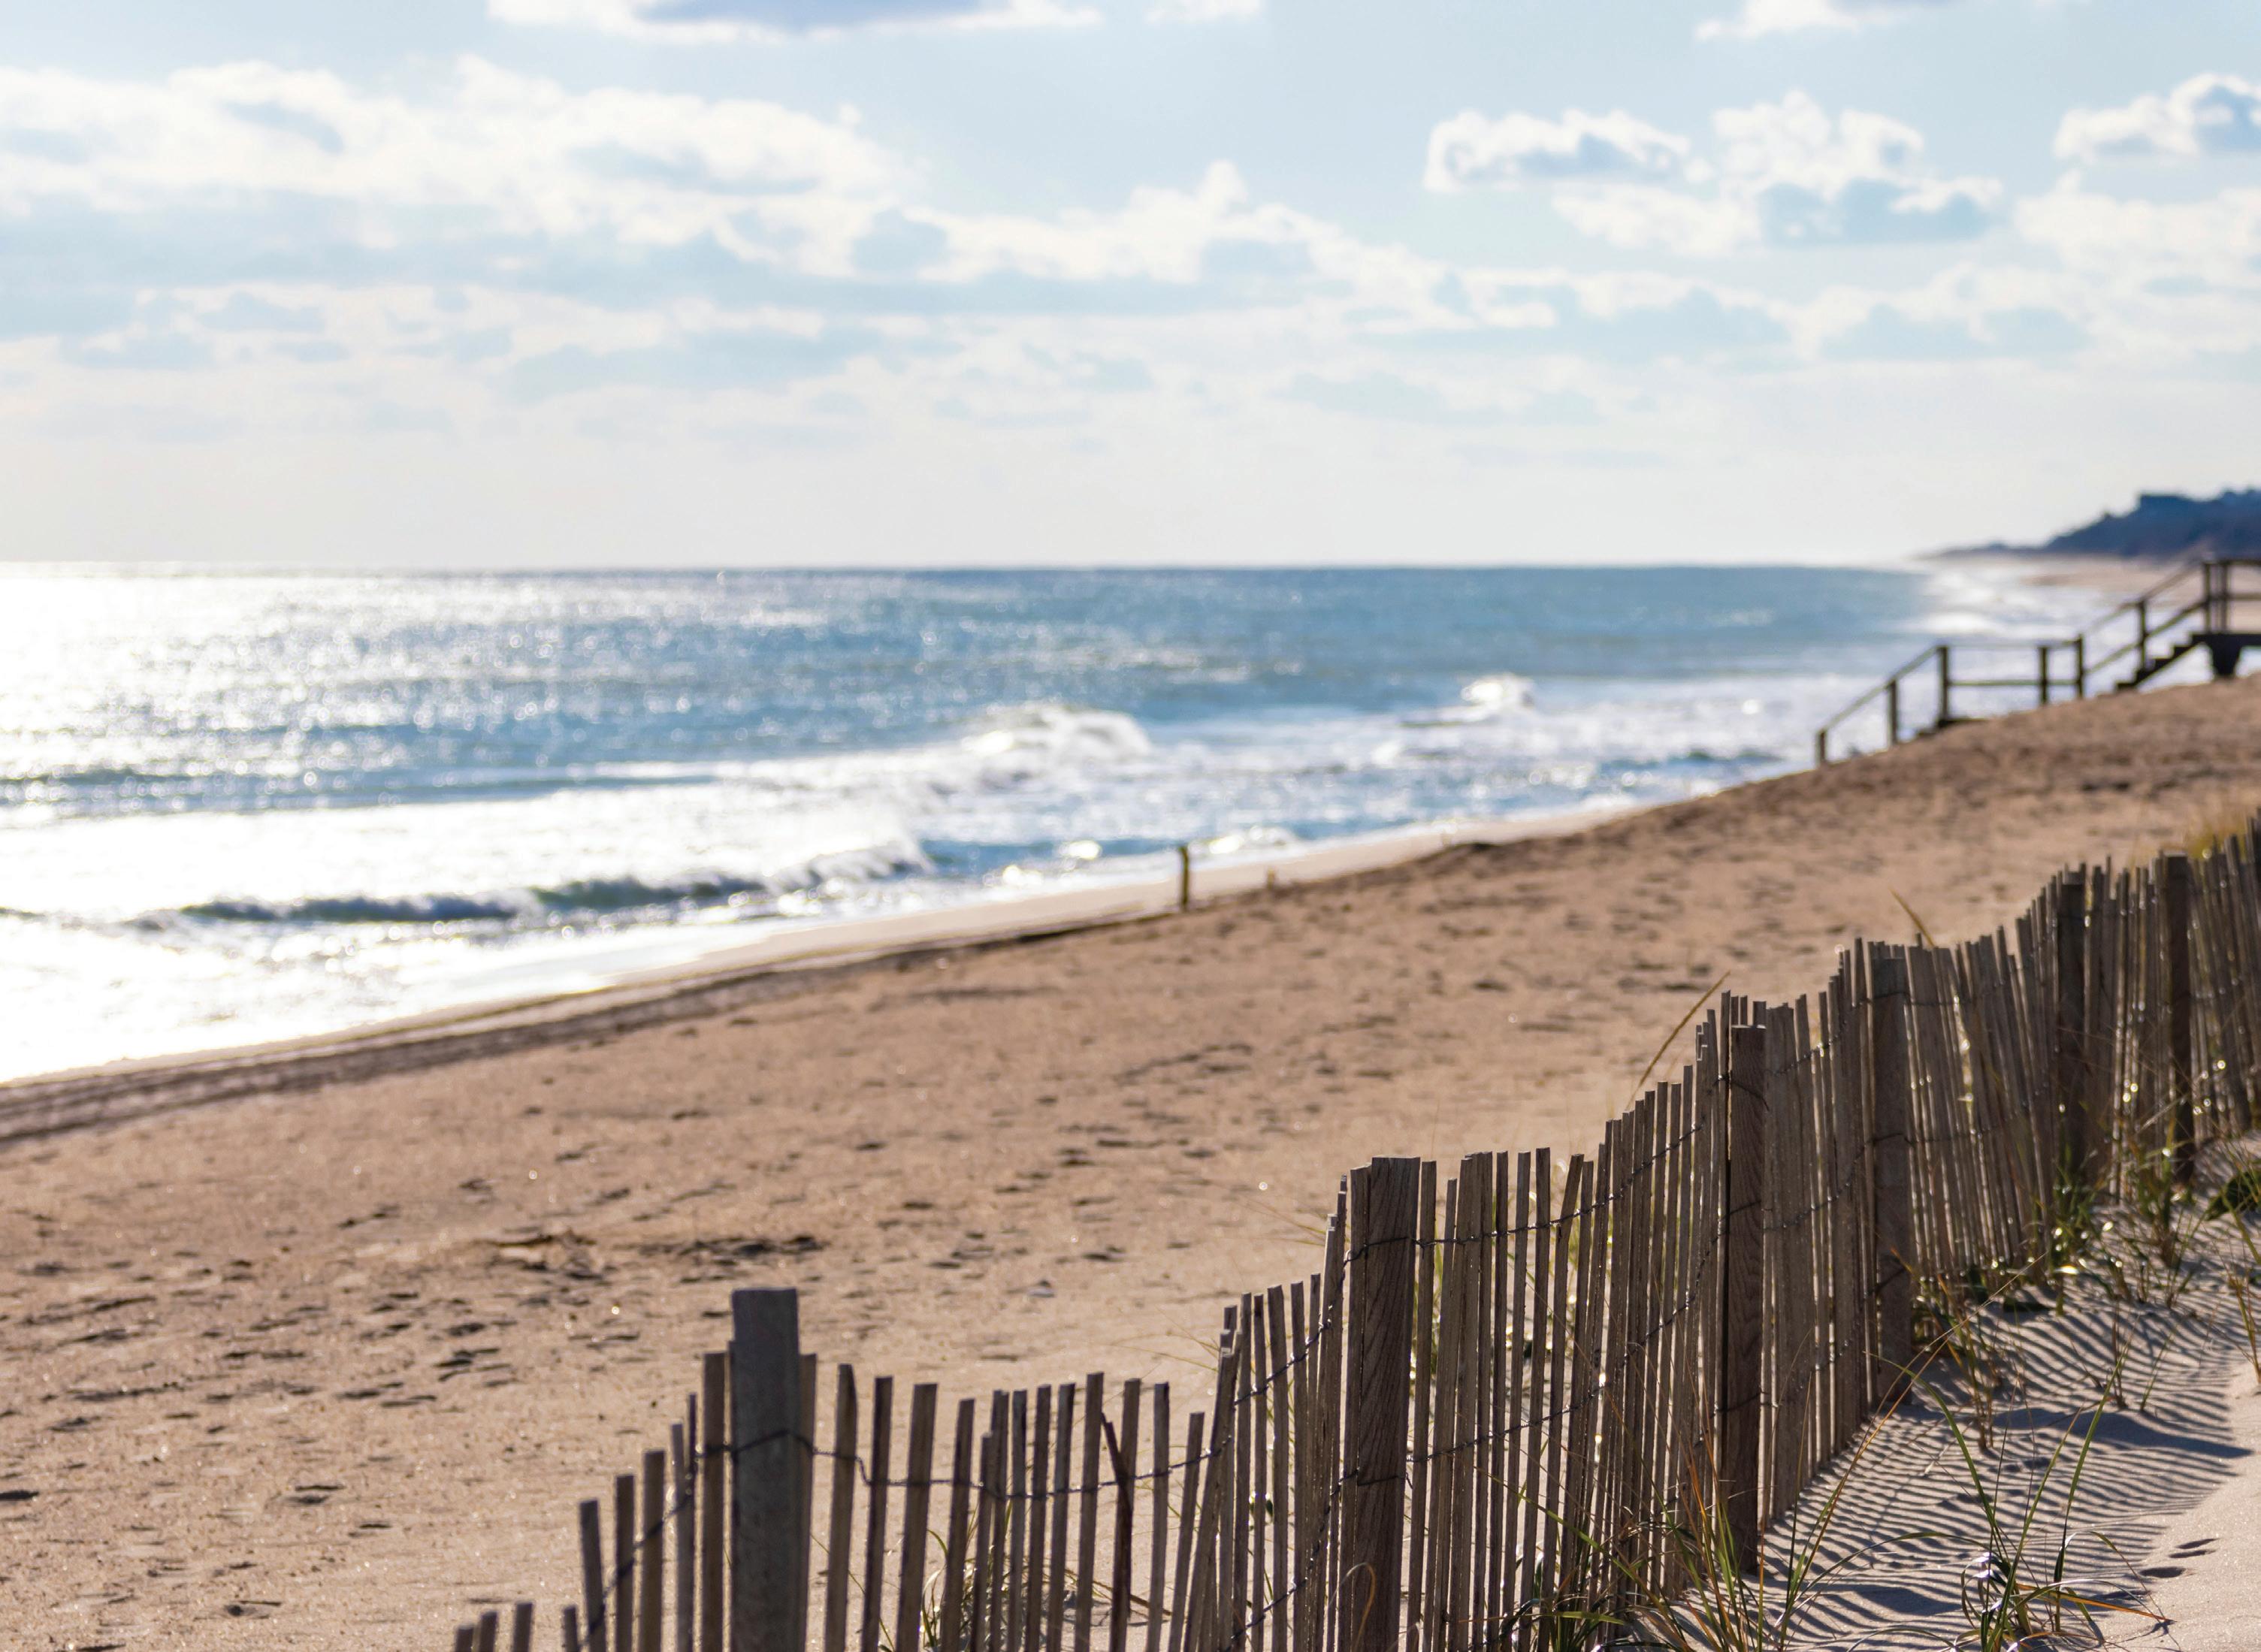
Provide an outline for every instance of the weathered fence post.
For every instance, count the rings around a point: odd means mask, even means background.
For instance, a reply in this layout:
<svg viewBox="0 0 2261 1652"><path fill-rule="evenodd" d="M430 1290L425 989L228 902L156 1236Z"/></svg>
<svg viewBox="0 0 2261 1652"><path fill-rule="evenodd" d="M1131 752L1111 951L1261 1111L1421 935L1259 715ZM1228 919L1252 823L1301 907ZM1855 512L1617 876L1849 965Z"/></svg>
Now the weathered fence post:
<svg viewBox="0 0 2261 1652"><path fill-rule="evenodd" d="M1725 1212L1726 1236L1717 1500L1738 1568L1752 1570L1757 1564L1759 1527L1760 1389L1764 1290L1762 1212L1767 1181L1766 1033L1762 1026L1741 1026L1729 1031L1726 1090L1727 1155Z"/></svg>
<svg viewBox="0 0 2261 1652"><path fill-rule="evenodd" d="M1903 951L1877 944L1870 948L1870 1011L1873 1119L1872 1201L1877 1321L1875 1362L1871 1380L1872 1403L1880 1406L1897 1398L1906 1384L1913 1361L1912 1255L1913 1232L1909 1129L1912 1076L1910 1056L1908 966Z"/></svg>
<svg viewBox="0 0 2261 1652"><path fill-rule="evenodd" d="M2086 1022L2086 882L2083 874L2069 872L2059 876L2055 891L2056 1001L2049 1092L2041 1099L2042 1106L2063 1105L2062 1164L2058 1170L2082 1186L2091 1183L2099 1170L2101 1148L2093 1107Z"/></svg>
<svg viewBox="0 0 2261 1652"><path fill-rule="evenodd" d="M1350 1362L1346 1425L1349 1479L1356 1489L1341 1592L1343 1652L1393 1652L1396 1647L1410 1401L1410 1377L1420 1161L1378 1158L1352 1176L1353 1264L1349 1308Z"/></svg>
<svg viewBox="0 0 2261 1652"><path fill-rule="evenodd" d="M2170 852L2162 857L2164 941L2166 951L2171 1095L2172 1109L2171 1163L2175 1185L2187 1187L2194 1177L2196 1163L2192 962L2194 881L2192 860L2185 852Z"/></svg>
<svg viewBox="0 0 2261 1652"><path fill-rule="evenodd" d="M581 1501L578 1512L581 1548L584 1630L589 1652L607 1652L606 1597L601 1533L601 1506L597 1499Z"/></svg>
<svg viewBox="0 0 2261 1652"><path fill-rule="evenodd" d="M801 1510L800 1376L797 1292L787 1288L735 1291L730 1370L733 1387L732 1448L735 1460L730 1598L730 1652L804 1652L806 1590Z"/></svg>

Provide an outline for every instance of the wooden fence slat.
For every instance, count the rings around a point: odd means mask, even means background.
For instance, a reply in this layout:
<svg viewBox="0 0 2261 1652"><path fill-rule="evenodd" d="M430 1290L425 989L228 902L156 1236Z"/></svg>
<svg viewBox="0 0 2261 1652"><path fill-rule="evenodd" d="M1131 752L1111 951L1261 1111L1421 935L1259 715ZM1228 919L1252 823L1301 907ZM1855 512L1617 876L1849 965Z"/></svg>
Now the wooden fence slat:
<svg viewBox="0 0 2261 1652"><path fill-rule="evenodd" d="M1320 1588L1314 1603L1314 1625L1320 1652L1339 1652L1341 1626L1338 1608L1343 1570L1342 1546L1355 1488L1344 1475L1343 1437L1344 1343L1346 1332L1347 1181L1339 1182L1334 1215L1330 1222L1320 1287L1321 1307L1317 1329L1322 1342L1318 1401L1321 1453L1322 1525L1318 1535L1319 1563L1315 1573Z"/></svg>
<svg viewBox="0 0 2261 1652"><path fill-rule="evenodd" d="M676 1652L693 1652L696 1630L697 1579L697 1401L695 1396L688 1398L685 1421L671 1424L670 1439L675 1503L676 1559L675 1591Z"/></svg>
<svg viewBox="0 0 2261 1652"><path fill-rule="evenodd" d="M1287 1652L1288 1592L1294 1586L1288 1562L1290 1414L1288 1404L1290 1364L1284 1290L1275 1284L1267 1294L1264 1319L1268 1336L1269 1384L1266 1392L1272 1427L1271 1477L1268 1491L1271 1511L1271 1593L1267 1599L1272 1652Z"/></svg>
<svg viewBox="0 0 2261 1652"><path fill-rule="evenodd" d="M940 1619L939 1652L965 1652L966 1572L969 1563L969 1526L973 1484L978 1471L975 1458L976 1404L971 1398L961 1399L957 1409L951 1459L950 1498L945 1533L942 1587L938 1606Z"/></svg>
<svg viewBox="0 0 2261 1652"><path fill-rule="evenodd" d="M1271 1403L1267 1371L1268 1327L1264 1298L1259 1293L1249 1298L1250 1346L1245 1356L1248 1431L1246 1498L1248 1505L1245 1615L1241 1640L1253 1652L1262 1652L1268 1618L1268 1498Z"/></svg>
<svg viewBox="0 0 2261 1652"><path fill-rule="evenodd" d="M639 1644L642 1652L664 1652L663 1645L664 1581L666 1577L668 1503L667 1497L668 1462L666 1451L656 1449L645 1452L642 1463L642 1519L637 1545L640 1566Z"/></svg>
<svg viewBox="0 0 2261 1652"><path fill-rule="evenodd" d="M1077 1389L1072 1383L1059 1385L1056 1412L1057 1435L1053 1457L1053 1493L1052 1500L1051 1580L1047 1604L1045 1647L1053 1652L1061 1648L1069 1566L1067 1543L1073 1462L1071 1448L1073 1442Z"/></svg>
<svg viewBox="0 0 2261 1652"><path fill-rule="evenodd" d="M722 1652L727 1613L725 1598L725 1519L726 1477L729 1456L729 1355L725 1353L707 1353L702 1359L704 1442L700 1470L702 1477L700 1642L701 1652Z"/></svg>
<svg viewBox="0 0 2261 1652"><path fill-rule="evenodd" d="M615 1476L614 1501L614 1559L611 1577L612 1615L621 1652L643 1652L635 1590L637 1555L641 1535L635 1520L636 1480L633 1473Z"/></svg>
<svg viewBox="0 0 2261 1652"><path fill-rule="evenodd" d="M901 1652L918 1652L927 1563L929 1516L938 1399L938 1386L931 1383L915 1384L911 1395L910 1427L906 1462L904 1505L898 1601L893 1647Z"/></svg>
<svg viewBox="0 0 2261 1652"><path fill-rule="evenodd" d="M1253 1355L1258 1335L1251 1298L1244 1294L1238 1306L1232 1337L1234 1371L1232 1384L1233 1442L1229 1520L1220 1535L1229 1545L1229 1562L1220 1568L1225 1633L1236 1645L1242 1641L1249 1611L1251 1543L1253 1529L1252 1486L1255 1443L1260 1434L1253 1391Z"/></svg>
<svg viewBox="0 0 2261 1652"><path fill-rule="evenodd" d="M1528 1551L1527 1506L1533 1487L1528 1476L1529 1455L1525 1427L1531 1411L1530 1305L1532 1172L1532 1155L1527 1152L1515 1155L1511 1242L1509 1258L1512 1284L1506 1329L1510 1360L1504 1427L1504 1515L1499 1541L1504 1575L1499 1610L1503 1625L1511 1629L1518 1621L1525 1597L1525 1575Z"/></svg>
<svg viewBox="0 0 2261 1652"><path fill-rule="evenodd" d="M1554 1266L1552 1149L1542 1148L1532 1154L1531 1262L1532 1316L1528 1333L1532 1354L1525 1405L1525 1501L1521 1551L1525 1580L1520 1591L1527 1613L1537 1613L1547 1584L1540 1566L1549 1533L1545 1512L1551 1507L1551 1485L1547 1458L1547 1416L1557 1391L1548 1375L1557 1320L1549 1307Z"/></svg>
<svg viewBox="0 0 2261 1652"><path fill-rule="evenodd" d="M1171 1468L1170 1384L1159 1382L1152 1390L1153 1425L1148 1575L1145 1652L1161 1652L1168 1545Z"/></svg>
<svg viewBox="0 0 2261 1652"><path fill-rule="evenodd" d="M1729 1030L1726 1086L1727 1164L1726 1234L1717 1500L1735 1564L1747 1570L1756 1563L1760 1527L1761 1370L1762 1353L1763 1264L1761 1225L1766 1198L1766 1032L1762 1026L1741 1026Z"/></svg>
<svg viewBox="0 0 2261 1652"><path fill-rule="evenodd" d="M1497 1152L1489 1156L1492 1181L1486 1203L1489 1214L1482 1243L1488 1286L1486 1357L1488 1397L1484 1450L1487 1541L1482 1558L1482 1637L1486 1644L1496 1643L1502 1633L1504 1582L1511 1548L1505 1534L1514 1512L1506 1498L1507 1425L1513 1366L1507 1314L1511 1299L1508 1235L1511 1208L1510 1155Z"/></svg>
<svg viewBox="0 0 2261 1652"><path fill-rule="evenodd" d="M2186 854L2171 851L2161 859L2168 1051L2168 1083L2172 1110L2171 1159L2175 1186L2188 1187L2195 1177L2197 1149L2194 1083L2193 972L2194 884L2192 859Z"/></svg>
<svg viewBox="0 0 2261 1652"><path fill-rule="evenodd" d="M1874 1161L1874 1219L1876 1234L1877 1367L1871 1387L1873 1403L1882 1405L1898 1395L1910 1377L1913 1361L1913 1234L1908 1114L1911 1074L1908 1043L1908 975L1906 959L1897 949L1878 947L1871 951L1871 1044Z"/></svg>
<svg viewBox="0 0 2261 1652"><path fill-rule="evenodd" d="M1462 1158L1454 1184L1458 1194L1452 1255L1454 1287L1446 1308L1456 1319L1454 1417L1447 1465L1451 1481L1451 1519L1447 1563L1448 1647L1461 1652L1475 1644L1476 1608L1473 1603L1475 1556L1480 1541L1477 1463L1482 1412L1482 1257L1478 1241L1482 1222L1483 1193L1478 1179L1481 1155Z"/></svg>
<svg viewBox="0 0 2261 1652"><path fill-rule="evenodd" d="M1566 1166L1564 1186L1554 1221L1550 1263L1553 1293L1548 1319L1548 1355L1547 1405L1545 1413L1546 1489L1537 1520L1543 1563L1543 1612L1551 1616L1559 1603L1566 1580L1564 1520L1568 1508L1564 1478L1565 1440L1570 1409L1567 1380L1570 1351L1569 1307L1576 1206L1587 1197L1589 1162L1583 1155L1573 1155Z"/></svg>
<svg viewBox="0 0 2261 1652"><path fill-rule="evenodd" d="M2062 1109L2064 1169L2066 1174L2084 1177L2093 1175L2108 1147L2089 1115L2092 1090L2087 1081L2085 879L2068 874L2053 885L2056 944L2056 1041L2052 1073L2053 1105Z"/></svg>
<svg viewBox="0 0 2261 1652"><path fill-rule="evenodd" d="M858 1391L853 1366L843 1362L836 1368L836 1394L833 1411L833 1452L828 1537L822 1652L846 1652L854 1535L853 1508L859 1448Z"/></svg>
<svg viewBox="0 0 2261 1652"><path fill-rule="evenodd" d="M1013 1597L1008 1561L1009 1497L1012 1486L1010 1415L1012 1397L1001 1389L992 1392L989 1422L989 1455L985 1460L985 1478L980 1514L987 1534L980 1548L986 1562L975 1577L975 1615L983 1631L978 1643L980 1652L1006 1652L1010 1600Z"/></svg>
<svg viewBox="0 0 2261 1652"><path fill-rule="evenodd" d="M1291 1479L1295 1538L1293 1552L1296 1587L1290 1602L1290 1652L1310 1652L1314 1616L1311 1606L1316 1595L1314 1530L1317 1521L1316 1427L1312 1398L1315 1343L1306 1320L1306 1286L1301 1280L1291 1282L1288 1291L1289 1340L1296 1359L1291 1371L1291 1414L1297 1441Z"/></svg>
<svg viewBox="0 0 2261 1652"><path fill-rule="evenodd" d="M1178 1534L1169 1616L1169 1652L1188 1652L1188 1618L1195 1529L1198 1523L1195 1505L1202 1479L1205 1424L1204 1412L1191 1412L1188 1423L1186 1471L1178 1520Z"/></svg>
<svg viewBox="0 0 2261 1652"><path fill-rule="evenodd" d="M979 1447L979 1478L973 1498L973 1558L967 1584L965 1652L994 1652L998 1640L992 1625L994 1581L1002 1571L993 1545L1001 1505L996 1491L1001 1473L1003 1441L994 1425L982 1433ZM993 1392L993 1401L1002 1397Z"/></svg>
<svg viewBox="0 0 2261 1652"><path fill-rule="evenodd" d="M1134 1585L1138 1455L1143 1395L1141 1380L1136 1377L1124 1380L1119 1402L1121 1429L1109 1428L1108 1440L1112 1480L1116 1493L1116 1520L1110 1579L1108 1645L1109 1652L1127 1652Z"/></svg>
<svg viewBox="0 0 2261 1652"><path fill-rule="evenodd" d="M1010 1403L1011 1419L1010 1464L1006 1507L1006 1568L998 1584L1001 1618L1004 1634L1000 1652L1019 1652L1031 1634L1025 1627L1029 1616L1025 1565L1028 1555L1029 1498L1030 1394L1026 1389L1013 1391Z"/></svg>
<svg viewBox="0 0 2261 1652"><path fill-rule="evenodd" d="M1076 1652L1089 1652L1097 1588L1097 1526L1105 1378L1102 1373L1088 1374L1085 1387L1078 1538L1077 1611L1074 1641Z"/></svg>
<svg viewBox="0 0 2261 1652"><path fill-rule="evenodd" d="M589 1652L607 1652L605 1572L601 1532L601 1505L596 1498L581 1501L578 1510L583 1600L580 1612Z"/></svg>
<svg viewBox="0 0 2261 1652"><path fill-rule="evenodd" d="M872 1378L869 1472L865 1520L865 1560L859 1580L862 1592L858 1643L861 1652L879 1652L882 1628L888 1541L887 1511L890 1499L894 1378L887 1375Z"/></svg>
<svg viewBox="0 0 2261 1652"><path fill-rule="evenodd" d="M1613 1189L1615 1137L1605 1131L1599 1155L1590 1168L1586 1188L1576 1211L1576 1298L1569 1320L1570 1366L1565 1469L1563 1584L1583 1609L1590 1593L1595 1522L1590 1504L1594 1479L1595 1414L1601 1364L1599 1348L1604 1330L1598 1317L1605 1304L1602 1281L1609 1198Z"/></svg>

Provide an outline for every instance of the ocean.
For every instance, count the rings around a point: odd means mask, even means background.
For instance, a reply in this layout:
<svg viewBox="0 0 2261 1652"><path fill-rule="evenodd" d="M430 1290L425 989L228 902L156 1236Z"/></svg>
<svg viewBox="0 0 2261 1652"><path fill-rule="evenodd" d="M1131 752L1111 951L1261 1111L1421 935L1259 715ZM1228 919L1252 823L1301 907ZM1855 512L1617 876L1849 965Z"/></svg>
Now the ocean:
<svg viewBox="0 0 2261 1652"><path fill-rule="evenodd" d="M765 931L1158 873L1186 841L1206 861L1441 821L1549 814L1689 797L1806 762L1819 720L1938 635L2057 634L2099 606L2091 595L2014 585L1985 572L1755 569L866 573L689 572L455 575L90 570L18 566L0 576L0 1076L296 1035L501 997L570 989L739 943Z"/></svg>

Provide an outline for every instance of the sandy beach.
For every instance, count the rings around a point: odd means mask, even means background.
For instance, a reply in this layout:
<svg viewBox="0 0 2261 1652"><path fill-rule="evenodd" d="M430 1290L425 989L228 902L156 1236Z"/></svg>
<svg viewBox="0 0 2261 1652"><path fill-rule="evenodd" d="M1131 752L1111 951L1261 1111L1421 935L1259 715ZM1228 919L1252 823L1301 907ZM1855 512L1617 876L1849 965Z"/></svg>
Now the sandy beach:
<svg viewBox="0 0 2261 1652"><path fill-rule="evenodd" d="M2248 681L2092 701L1959 728L1891 753L1521 842L1460 845L1411 862L1071 933L786 971L746 968L615 1007L520 1017L488 1042L415 1050L416 1031L183 1079L154 1066L5 1152L0 1338L15 1383L0 1399L0 1608L40 1647L434 1645L470 1601L568 1589L571 1511L678 1399L736 1284L797 1284L808 1347L965 1391L1035 1377L1188 1373L1228 1292L1303 1269L1339 1173L1374 1154L1583 1147L1627 1097L1676 1022L1720 976L1762 998L1812 990L1855 936L1960 938L2010 919L2059 864L2142 855L2261 796L2261 685ZM71 1101L22 1086L0 1091L0 1119Z"/></svg>

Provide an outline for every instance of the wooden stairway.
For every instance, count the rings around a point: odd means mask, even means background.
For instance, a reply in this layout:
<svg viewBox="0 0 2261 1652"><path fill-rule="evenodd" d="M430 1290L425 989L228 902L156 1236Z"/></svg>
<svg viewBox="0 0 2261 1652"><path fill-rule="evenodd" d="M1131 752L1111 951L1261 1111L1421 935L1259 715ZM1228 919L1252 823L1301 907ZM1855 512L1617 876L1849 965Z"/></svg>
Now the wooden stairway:
<svg viewBox="0 0 2261 1652"><path fill-rule="evenodd" d="M2206 649L2215 678L2234 676L2244 649L2261 647L2261 586L2238 583L2239 570L2261 570L2261 559L2205 558L2186 562L2077 635L2061 640L1936 643L1846 706L1816 732L1816 765L1832 762L1832 738L1872 706L1878 708L1884 746L1893 746L1986 714L1956 702L1957 690L2031 691L2038 706L2103 690L2116 692L2136 689L2196 651ZM1974 654L1982 662L2014 658L2025 663L1977 676L1958 675L1957 660L1967 664ZM1854 754L1841 745L1836 756Z"/></svg>

